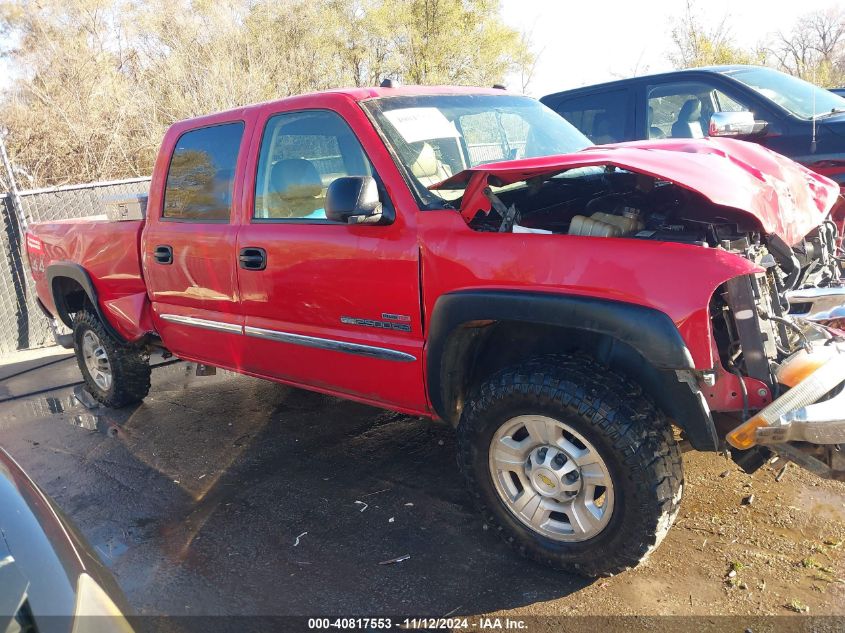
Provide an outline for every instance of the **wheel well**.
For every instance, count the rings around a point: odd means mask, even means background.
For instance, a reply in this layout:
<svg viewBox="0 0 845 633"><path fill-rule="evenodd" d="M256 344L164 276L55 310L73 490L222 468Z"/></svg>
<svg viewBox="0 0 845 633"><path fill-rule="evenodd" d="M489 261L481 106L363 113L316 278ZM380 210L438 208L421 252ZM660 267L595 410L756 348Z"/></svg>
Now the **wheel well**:
<svg viewBox="0 0 845 633"><path fill-rule="evenodd" d="M444 393L443 400L447 420L455 426L459 420L465 401L476 387L499 370L530 358L550 354L584 354L639 384L673 422L684 430L695 448L702 450L716 450L718 446L709 412L689 386L679 381L675 371L657 368L632 347L608 334L567 327L502 320L469 322L450 332L445 346L440 371Z"/></svg>
<svg viewBox="0 0 845 633"><path fill-rule="evenodd" d="M46 270L49 287L52 293L57 315L63 323L73 329L72 315L87 306L97 316L111 336L118 341L125 343L125 339L119 334L109 322L100 308L97 291L87 271L81 265L71 262L59 262L49 265Z"/></svg>
<svg viewBox="0 0 845 633"><path fill-rule="evenodd" d="M52 293L58 316L65 325L72 328L72 314L78 312L84 308L86 304L90 305L90 300L83 286L77 281L69 277L54 277L52 281Z"/></svg>

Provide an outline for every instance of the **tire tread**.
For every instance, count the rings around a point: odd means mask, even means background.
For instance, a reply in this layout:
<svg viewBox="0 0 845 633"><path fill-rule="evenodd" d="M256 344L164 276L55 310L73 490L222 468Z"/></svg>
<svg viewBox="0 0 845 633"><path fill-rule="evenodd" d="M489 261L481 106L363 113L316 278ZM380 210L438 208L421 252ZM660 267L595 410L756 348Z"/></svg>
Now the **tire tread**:
<svg viewBox="0 0 845 633"><path fill-rule="evenodd" d="M468 400L458 427L459 465L466 479L471 494L489 527L520 554L542 564L592 577L616 574L642 563L659 546L678 513L683 487L683 473L680 449L667 419L636 383L600 365L588 356L550 355L532 359L498 372L485 381ZM553 404L579 416L597 432L606 437L618 454L623 456L622 465L636 488L635 496L639 507L625 527L629 539L626 546L604 551L592 560L574 561L552 556L539 547L526 545L499 522L482 497L474 472L475 438L485 423L487 412L512 399L526 397L531 401Z"/></svg>
<svg viewBox="0 0 845 633"><path fill-rule="evenodd" d="M118 408L142 401L149 392L151 385L151 368L148 355L140 348L127 345L115 339L105 328L97 315L85 308L74 315L73 338L77 361L88 391L97 401L111 408ZM113 375L112 388L106 393L94 383L85 365L81 350L81 339L85 329L89 329L97 335L108 355Z"/></svg>

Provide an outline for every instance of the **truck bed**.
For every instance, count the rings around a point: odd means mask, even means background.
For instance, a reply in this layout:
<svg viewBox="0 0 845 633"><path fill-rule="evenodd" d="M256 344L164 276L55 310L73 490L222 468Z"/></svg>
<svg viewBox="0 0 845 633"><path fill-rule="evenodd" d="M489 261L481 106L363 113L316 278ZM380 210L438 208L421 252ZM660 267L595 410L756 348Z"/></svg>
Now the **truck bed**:
<svg viewBox="0 0 845 633"><path fill-rule="evenodd" d="M138 324L149 324L148 319L142 318L146 308L146 291L141 270L140 251L140 240L144 220L110 221L104 215L84 218L37 223L29 226L26 238L26 247L39 301L49 313L58 316L47 272L49 266L79 267L87 274L96 292L99 309L117 333L127 340L136 340L142 336L146 327L139 328Z"/></svg>

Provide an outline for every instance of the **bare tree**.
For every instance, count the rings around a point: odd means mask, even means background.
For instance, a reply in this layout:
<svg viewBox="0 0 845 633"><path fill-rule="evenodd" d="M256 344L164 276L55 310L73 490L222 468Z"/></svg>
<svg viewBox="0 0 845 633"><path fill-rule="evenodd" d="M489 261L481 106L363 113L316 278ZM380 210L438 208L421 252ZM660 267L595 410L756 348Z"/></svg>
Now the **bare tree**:
<svg viewBox="0 0 845 633"><path fill-rule="evenodd" d="M833 7L827 10L810 13L800 18L790 32L778 32L768 49L779 68L789 73L814 82L823 86L835 86L845 84L845 8Z"/></svg>
<svg viewBox="0 0 845 633"><path fill-rule="evenodd" d="M638 76L648 72L650 68L648 64L642 64L647 48L643 47L634 63L630 65L626 71L615 71L609 68L608 69L608 73L615 78L622 79Z"/></svg>
<svg viewBox="0 0 845 633"><path fill-rule="evenodd" d="M681 17L674 20L671 35L674 47L670 54L670 59L676 67L683 68L727 64L747 64L762 63L762 50L745 50L735 45L729 25L729 16L725 14L714 27L707 27L694 0L686 0L685 11Z"/></svg>
<svg viewBox="0 0 845 633"><path fill-rule="evenodd" d="M31 175L36 186L150 174L160 138L168 125L183 118L305 92L348 85L374 85L387 75L418 83L456 83L489 85L522 68L524 85L530 79L535 58L525 37L501 22L499 0L148 0L0 0L0 53L18 70L5 94L0 94L0 120L9 128L8 147L15 163Z"/></svg>
<svg viewBox="0 0 845 633"><path fill-rule="evenodd" d="M545 47L538 50L536 49L530 34L533 30L533 24L532 29L521 34L521 42L520 53L515 61L518 68L521 92L524 94L528 92L528 88L533 80L537 67L539 61L545 51Z"/></svg>

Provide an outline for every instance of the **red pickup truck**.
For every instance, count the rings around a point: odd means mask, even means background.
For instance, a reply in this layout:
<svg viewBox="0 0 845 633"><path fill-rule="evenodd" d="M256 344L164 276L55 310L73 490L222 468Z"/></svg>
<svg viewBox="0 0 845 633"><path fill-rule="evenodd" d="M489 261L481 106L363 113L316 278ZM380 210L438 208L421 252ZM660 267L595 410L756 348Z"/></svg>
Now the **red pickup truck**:
<svg viewBox="0 0 845 633"><path fill-rule="evenodd" d="M816 310L817 322L789 315L788 292L802 291L814 305L842 306L838 231L828 217L839 196L835 183L757 145L727 139L650 141L595 147L571 125L535 100L492 89L383 87L309 94L179 122L166 132L154 170L144 220L109 222L103 217L32 225L25 240L40 304L49 317L66 323L88 388L97 400L113 408L139 402L150 389L149 353L159 349L183 359L448 422L457 428L460 467L486 522L521 553L541 563L590 575L615 573L638 564L660 543L678 511L683 485L681 446L709 452L726 449L749 472L777 455L831 478L843 479L845 353L838 329L820 323L831 311Z"/></svg>

